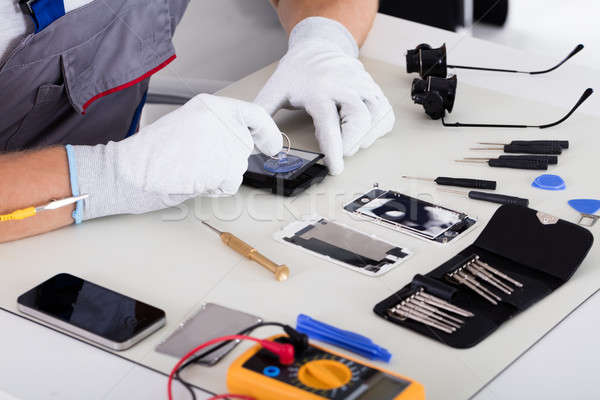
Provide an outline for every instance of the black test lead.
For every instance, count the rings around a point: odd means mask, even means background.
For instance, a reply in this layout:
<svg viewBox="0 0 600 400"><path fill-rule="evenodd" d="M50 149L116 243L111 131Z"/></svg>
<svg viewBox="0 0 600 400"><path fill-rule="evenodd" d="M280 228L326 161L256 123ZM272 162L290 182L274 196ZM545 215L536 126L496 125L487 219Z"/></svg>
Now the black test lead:
<svg viewBox="0 0 600 400"><path fill-rule="evenodd" d="M477 144L484 145L503 145L526 146L535 145L546 146L550 146L559 147L563 149L569 149L569 140L514 140L509 143L500 143L480 142Z"/></svg>
<svg viewBox="0 0 600 400"><path fill-rule="evenodd" d="M457 194L464 195L471 199L480 200L493 203L500 204L505 204L516 205L520 206L527 207L529 203L528 199L512 196L493 193L476 191L463 192L458 190L446 189L437 189L440 191Z"/></svg>
<svg viewBox="0 0 600 400"><path fill-rule="evenodd" d="M548 170L548 163L542 161L523 159L502 159L498 159L480 160L466 159L462 160L455 160L456 162L469 163L487 163L489 167L502 168L522 169L531 170Z"/></svg>
<svg viewBox="0 0 600 400"><path fill-rule="evenodd" d="M440 177L434 178L436 179L418 177L402 176L402 178L407 179L421 180L426 181L433 182L439 185L450 186L463 187L468 188L496 190L496 181L474 179L464 178Z"/></svg>

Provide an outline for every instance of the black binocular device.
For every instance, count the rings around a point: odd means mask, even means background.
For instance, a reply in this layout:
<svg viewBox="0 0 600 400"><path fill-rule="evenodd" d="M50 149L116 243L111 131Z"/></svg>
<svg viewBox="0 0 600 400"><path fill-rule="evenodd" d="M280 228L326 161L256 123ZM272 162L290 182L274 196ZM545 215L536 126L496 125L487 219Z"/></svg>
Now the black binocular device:
<svg viewBox="0 0 600 400"><path fill-rule="evenodd" d="M445 44L438 48L433 49L429 44L420 44L414 49L408 50L406 56L407 73L417 73L424 79L430 76L445 78L447 75L446 50Z"/></svg>
<svg viewBox="0 0 600 400"><path fill-rule="evenodd" d="M422 105L427 115L436 120L442 118L446 111L451 112L453 107L456 93L457 83L457 79L454 75L447 78L442 78L434 76L430 76L425 79L415 78L412 83L411 96L414 103Z"/></svg>
<svg viewBox="0 0 600 400"><path fill-rule="evenodd" d="M514 124L448 123L443 120L446 112L452 112L455 100L457 84L457 75L448 75L448 69L462 69L497 72L516 73L535 75L544 74L555 70L585 47L581 44L576 46L567 57L551 68L537 71L525 71L509 69L454 65L447 64L447 50L445 44L438 48L434 48L424 43L419 45L414 49L409 49L406 54L406 67L408 73L418 73L420 77L413 80L411 90L411 96L414 103L422 105L427 115L434 120L441 119L443 126L452 127L489 127L520 128L548 128L560 124L570 116L594 91L590 88L586 89L572 109L560 120L548 124L536 125Z"/></svg>

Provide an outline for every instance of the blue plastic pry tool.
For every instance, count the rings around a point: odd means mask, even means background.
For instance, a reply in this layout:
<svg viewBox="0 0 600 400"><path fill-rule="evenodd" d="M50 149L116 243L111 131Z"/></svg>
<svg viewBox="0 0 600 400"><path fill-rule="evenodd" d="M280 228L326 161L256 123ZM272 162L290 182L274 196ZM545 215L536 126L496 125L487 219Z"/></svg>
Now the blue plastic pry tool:
<svg viewBox="0 0 600 400"><path fill-rule="evenodd" d="M307 315L299 314L297 318L297 323L296 330L309 336L309 338L325 342L345 349L372 360L381 360L389 363L392 355L385 349L378 346L366 337L349 331L343 330L313 319Z"/></svg>
<svg viewBox="0 0 600 400"><path fill-rule="evenodd" d="M567 187L564 181L560 176L551 174L544 174L539 176L533 181L532 186L538 188L545 190L552 190L556 191L559 190L563 190Z"/></svg>
<svg viewBox="0 0 600 400"><path fill-rule="evenodd" d="M595 214L600 208L600 200L590 199L574 199L568 201L568 204L574 209L579 212L583 214Z"/></svg>
<svg viewBox="0 0 600 400"><path fill-rule="evenodd" d="M594 215L600 208L600 200L592 199L575 199L567 201L570 206L581 214L580 220L577 223L583 226L590 227L594 225L600 217L600 216Z"/></svg>

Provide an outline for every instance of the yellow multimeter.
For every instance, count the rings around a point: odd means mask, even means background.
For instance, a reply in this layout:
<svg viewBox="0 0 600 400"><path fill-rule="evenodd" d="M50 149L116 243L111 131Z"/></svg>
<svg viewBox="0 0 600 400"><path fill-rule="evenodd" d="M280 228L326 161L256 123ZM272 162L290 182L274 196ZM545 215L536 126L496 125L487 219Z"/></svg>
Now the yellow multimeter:
<svg viewBox="0 0 600 400"><path fill-rule="evenodd" d="M250 396L260 400L425 400L424 387L419 383L397 374L393 373L311 344L302 354L297 354L294 363L286 366L279 363L277 357L259 345L250 349L230 365L227 377L227 385L230 392ZM286 335L277 335L268 339L284 343L289 343Z"/></svg>

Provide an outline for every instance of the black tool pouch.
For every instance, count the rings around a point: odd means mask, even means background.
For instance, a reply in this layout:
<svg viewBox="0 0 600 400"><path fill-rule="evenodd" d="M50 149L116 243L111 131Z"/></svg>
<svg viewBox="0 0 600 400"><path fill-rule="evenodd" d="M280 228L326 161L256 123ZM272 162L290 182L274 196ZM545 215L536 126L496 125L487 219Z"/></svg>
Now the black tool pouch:
<svg viewBox="0 0 600 400"><path fill-rule="evenodd" d="M474 243L440 266L425 275L416 275L411 283L376 305L373 312L394 323L456 348L469 348L479 343L493 332L503 323L551 293L570 278L582 262L592 245L594 237L587 229L544 213L520 206L505 205L499 208ZM464 318L465 323L453 333L446 333L410 319L400 320L389 316L389 310L420 289L474 313L474 317ZM501 299L496 306L468 288L448 278L448 273L454 271L475 255L479 256L481 260L522 283L523 288L517 288L509 295L499 292Z"/></svg>

